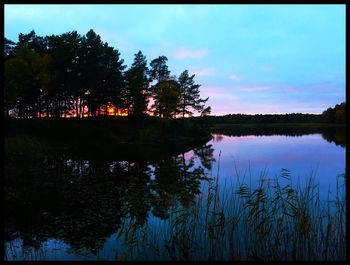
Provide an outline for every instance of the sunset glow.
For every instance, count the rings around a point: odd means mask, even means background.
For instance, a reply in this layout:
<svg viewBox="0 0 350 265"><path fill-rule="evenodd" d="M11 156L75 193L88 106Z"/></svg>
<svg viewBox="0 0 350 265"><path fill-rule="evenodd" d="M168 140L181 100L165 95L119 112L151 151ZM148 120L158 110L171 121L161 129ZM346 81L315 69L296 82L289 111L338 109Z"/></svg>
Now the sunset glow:
<svg viewBox="0 0 350 265"><path fill-rule="evenodd" d="M40 36L65 33L75 30L80 34L85 34L91 27L106 42L120 51L126 65L130 67L135 55L140 49L149 62L162 54L168 58L168 65L172 75L179 76L186 68L190 73L196 74L195 81L202 85L201 97L209 96L208 104L211 108L213 115L244 113L318 113L345 100L345 5L189 5L38 5L16 5L6 4L4 8L4 37L16 42L20 33L26 34L34 29ZM124 116L127 114L118 111L117 115ZM108 110L108 115L114 115L113 110ZM213 91L204 91L211 87Z"/></svg>
<svg viewBox="0 0 350 265"><path fill-rule="evenodd" d="M107 114L107 116L128 116L127 111L126 109L118 109L116 112L114 107L108 107ZM74 118L77 116L75 110L72 110L66 114L66 116L63 114L61 114L60 118ZM39 113L38 112L37 117L47 117L47 114L45 113ZM102 116L106 115L105 110L101 108L100 113ZM90 115L86 112L88 111L85 111L82 116L84 117L88 117ZM96 111L95 116L98 116L98 111ZM151 114L150 111L149 114ZM51 115L48 116L51 117Z"/></svg>

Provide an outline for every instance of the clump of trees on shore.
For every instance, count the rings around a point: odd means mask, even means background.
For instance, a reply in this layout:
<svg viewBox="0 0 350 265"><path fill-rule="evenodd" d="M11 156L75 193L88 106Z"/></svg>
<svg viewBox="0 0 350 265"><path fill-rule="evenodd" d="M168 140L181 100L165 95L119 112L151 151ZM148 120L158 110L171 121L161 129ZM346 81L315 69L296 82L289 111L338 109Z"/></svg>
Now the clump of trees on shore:
<svg viewBox="0 0 350 265"><path fill-rule="evenodd" d="M167 57L161 56L152 60L148 66L146 58L141 51L135 54L134 61L128 69L120 55L119 51L101 40L99 36L92 29L82 36L75 31L43 37L37 36L34 30L27 34L19 34L17 43L5 38L4 43L5 75L4 97L5 117L14 116L23 119L42 117L58 118L95 116L106 115L132 115L137 117L149 112L163 118L173 118L179 116L191 115L196 111L202 115L210 114L210 107L205 107L206 99L200 98L199 84L194 83L194 75L190 75L186 69L179 77L171 76L167 64Z"/></svg>
<svg viewBox="0 0 350 265"><path fill-rule="evenodd" d="M325 122L334 123L346 123L346 104L347 103L343 102L340 104L336 104L334 108L329 108L322 113L322 117Z"/></svg>

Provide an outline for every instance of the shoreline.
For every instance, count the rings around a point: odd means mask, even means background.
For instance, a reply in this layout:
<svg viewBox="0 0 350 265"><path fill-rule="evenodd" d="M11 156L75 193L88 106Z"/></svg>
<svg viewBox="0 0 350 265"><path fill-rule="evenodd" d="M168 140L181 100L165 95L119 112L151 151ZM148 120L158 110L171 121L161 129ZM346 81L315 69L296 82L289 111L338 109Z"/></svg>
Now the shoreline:
<svg viewBox="0 0 350 265"><path fill-rule="evenodd" d="M277 128L284 127L301 127L316 128L337 127L344 127L347 125L346 124L326 123L238 123L232 124L218 123L214 123L208 127L209 131L211 129L221 128L238 127L279 127Z"/></svg>

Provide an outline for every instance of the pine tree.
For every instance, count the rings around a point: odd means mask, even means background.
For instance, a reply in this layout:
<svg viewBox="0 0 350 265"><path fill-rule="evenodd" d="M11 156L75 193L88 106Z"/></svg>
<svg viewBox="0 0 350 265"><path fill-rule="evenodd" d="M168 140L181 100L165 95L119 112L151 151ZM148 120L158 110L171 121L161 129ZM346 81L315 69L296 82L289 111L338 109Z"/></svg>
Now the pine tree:
<svg viewBox="0 0 350 265"><path fill-rule="evenodd" d="M186 114L192 116L193 112L192 113L191 109L195 110L199 112L203 112L205 103L210 98L202 99L201 100L199 92L200 94L199 87L202 85L198 84L195 84L194 79L195 75L193 75L189 76L188 71L189 70L184 70L186 71L182 72L178 79L178 82L180 86L181 95L180 112L184 118ZM210 109L206 108L206 112L210 111Z"/></svg>
<svg viewBox="0 0 350 265"><path fill-rule="evenodd" d="M126 95L128 103L132 110L132 113L136 116L140 116L143 112L147 110L148 103L149 89L150 79L147 74L149 70L147 66L147 61L145 57L140 50L135 56L134 61L130 68L126 71L125 75L126 83Z"/></svg>

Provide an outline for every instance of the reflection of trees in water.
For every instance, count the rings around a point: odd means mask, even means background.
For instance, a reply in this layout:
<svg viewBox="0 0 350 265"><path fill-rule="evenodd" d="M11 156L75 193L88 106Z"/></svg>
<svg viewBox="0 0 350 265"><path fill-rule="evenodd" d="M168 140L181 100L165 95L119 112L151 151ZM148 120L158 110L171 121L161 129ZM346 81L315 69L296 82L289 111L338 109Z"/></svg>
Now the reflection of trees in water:
<svg viewBox="0 0 350 265"><path fill-rule="evenodd" d="M255 126L244 126L240 127L234 127L218 128L212 129L213 133L217 134L215 140L221 134L229 136L244 136L253 135L258 136L275 135L298 136L321 133L324 139L329 142L333 142L337 145L344 147L346 147L345 127L341 126L337 127L285 127Z"/></svg>
<svg viewBox="0 0 350 265"><path fill-rule="evenodd" d="M128 162L127 165L127 169L128 175L127 179L128 183L123 186L126 192L124 200L128 203L126 211L127 210L131 216L135 217L137 225L143 225L147 221L148 213L151 207L151 192L149 187L151 180L151 170L148 165L144 162L136 162L132 163Z"/></svg>
<svg viewBox="0 0 350 265"><path fill-rule="evenodd" d="M173 156L165 157L154 162L140 161L118 161L98 155L91 157L70 153L66 151L52 151L32 148L26 152L19 150L8 150L5 165L5 239L10 240L19 236L23 239L23 245L39 248L42 242L46 241L50 238L60 239L77 251L83 249L95 254L100 250L109 236L117 231L124 217L129 216L135 218L137 227L146 224L150 212L162 219L168 218L170 208L179 202L185 206L200 192L200 180L205 179L203 167L199 166L194 166L193 157L186 160L184 154ZM208 149L200 154L201 161L209 162L213 154Z"/></svg>
<svg viewBox="0 0 350 265"><path fill-rule="evenodd" d="M153 210L154 215L163 219L169 218L169 208L179 202L181 202L183 206L188 206L189 204L200 191L200 180L207 179L204 174L204 169L201 167L194 167L194 157L192 157L187 160L185 158L185 154L181 154L181 155L160 160L155 165L154 174L155 178L152 189L156 192L153 195L155 204ZM206 153L206 155L213 155L213 153L210 154ZM203 166L207 167L204 163Z"/></svg>
<svg viewBox="0 0 350 265"><path fill-rule="evenodd" d="M345 148L346 146L346 138L345 127L341 127L337 128L337 127L335 128L329 128L329 130L324 130L326 131L322 132L322 137L329 142L333 142L337 145L339 145Z"/></svg>
<svg viewBox="0 0 350 265"><path fill-rule="evenodd" d="M83 160L67 163L66 155L58 156L51 154L47 156L41 153L41 158L31 159L29 154L21 157L15 156L11 158L20 168L13 168L6 164L8 170L5 175L5 199L6 203L5 212L5 228L9 227L13 231L18 230L25 246L40 246L40 243L50 238L62 239L74 249L86 248L94 254L102 246L106 238L118 228L120 222L122 201L124 191L120 185L123 174L118 174L118 178L113 174L105 174L105 170L100 166L94 167L91 162L87 168Z"/></svg>
<svg viewBox="0 0 350 265"><path fill-rule="evenodd" d="M195 155L198 156L203 166L209 170L211 169L212 162L215 162L215 158L213 157L213 153L214 149L211 144L210 144L197 148L193 149Z"/></svg>
<svg viewBox="0 0 350 265"><path fill-rule="evenodd" d="M222 134L214 134L213 137L214 137L214 141L217 142L221 142L222 141L224 137L223 138Z"/></svg>

